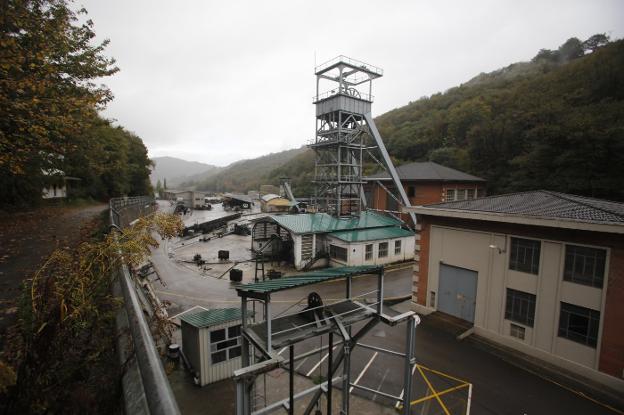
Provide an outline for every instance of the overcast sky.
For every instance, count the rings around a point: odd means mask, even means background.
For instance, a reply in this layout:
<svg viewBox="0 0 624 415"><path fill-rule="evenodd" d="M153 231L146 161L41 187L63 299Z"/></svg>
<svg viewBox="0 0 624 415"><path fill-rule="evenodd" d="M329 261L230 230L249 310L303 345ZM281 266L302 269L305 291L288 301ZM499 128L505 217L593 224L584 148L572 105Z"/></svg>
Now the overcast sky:
<svg viewBox="0 0 624 415"><path fill-rule="evenodd" d="M218 165L301 146L314 137L314 108L311 100L315 92L314 66L341 54L384 68L384 76L373 83L373 115L378 115L424 96L445 90L466 81L481 72L488 72L515 62L530 60L540 48L554 49L573 35L583 40L594 34L605 32L613 38L622 38L624 29L624 2L615 0L557 1L344 1L225 1L77 0L76 6L84 5L94 23L98 39L111 39L106 54L115 58L121 72L104 80L116 96L103 115L141 136L152 157L166 155Z"/></svg>

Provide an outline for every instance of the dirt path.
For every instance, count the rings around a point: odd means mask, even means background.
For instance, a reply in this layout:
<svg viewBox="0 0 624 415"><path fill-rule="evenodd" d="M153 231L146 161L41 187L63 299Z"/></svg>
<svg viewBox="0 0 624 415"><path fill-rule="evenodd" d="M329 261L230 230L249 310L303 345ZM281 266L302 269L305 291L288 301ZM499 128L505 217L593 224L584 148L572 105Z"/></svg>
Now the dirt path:
<svg viewBox="0 0 624 415"><path fill-rule="evenodd" d="M98 204L85 207L53 207L43 208L30 212L13 214L0 216L0 352L3 348L3 342L7 328L15 322L16 317L17 303L20 293L22 282L31 276L49 254L58 247L75 246L81 239L81 229L108 206L103 204Z"/></svg>

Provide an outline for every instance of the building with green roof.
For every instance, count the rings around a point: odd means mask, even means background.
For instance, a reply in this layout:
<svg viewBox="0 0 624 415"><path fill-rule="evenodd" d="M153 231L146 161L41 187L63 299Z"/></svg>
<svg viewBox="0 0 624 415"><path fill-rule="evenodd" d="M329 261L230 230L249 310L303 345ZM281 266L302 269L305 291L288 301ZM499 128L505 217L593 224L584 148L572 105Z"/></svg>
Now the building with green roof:
<svg viewBox="0 0 624 415"><path fill-rule="evenodd" d="M404 227L404 223L399 219L371 211L363 211L358 216L347 218L337 218L325 213L315 213L268 216L255 220L252 233L252 251L270 257L291 261L297 269L325 266L344 266L381 265L414 259L415 233Z"/></svg>

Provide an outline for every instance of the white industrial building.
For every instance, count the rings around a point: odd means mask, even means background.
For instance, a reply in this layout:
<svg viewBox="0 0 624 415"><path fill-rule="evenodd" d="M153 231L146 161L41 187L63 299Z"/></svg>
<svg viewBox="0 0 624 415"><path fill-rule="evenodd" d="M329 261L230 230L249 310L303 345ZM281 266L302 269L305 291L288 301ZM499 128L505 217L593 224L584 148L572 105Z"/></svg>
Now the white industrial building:
<svg viewBox="0 0 624 415"><path fill-rule="evenodd" d="M421 312L441 311L472 323L476 334L564 368L620 391L624 391L624 335L622 329L622 317L624 313L624 259L624 204L548 191L533 191L484 198L407 208L418 215L419 231L418 254L414 270L413 293L414 306Z"/></svg>
<svg viewBox="0 0 624 415"><path fill-rule="evenodd" d="M348 218L336 218L325 213L318 213L268 216L255 221L252 233L252 251L262 252L266 255L292 261L297 270L312 266L336 266L381 265L414 259L415 233L402 227L403 223L398 219L365 210L359 216Z"/></svg>
<svg viewBox="0 0 624 415"><path fill-rule="evenodd" d="M241 317L241 308L225 308L200 311L196 313L189 313L181 315L182 349L184 354L191 365L197 381L201 387L211 383L231 377L234 371L241 367L241 343L240 339Z"/></svg>

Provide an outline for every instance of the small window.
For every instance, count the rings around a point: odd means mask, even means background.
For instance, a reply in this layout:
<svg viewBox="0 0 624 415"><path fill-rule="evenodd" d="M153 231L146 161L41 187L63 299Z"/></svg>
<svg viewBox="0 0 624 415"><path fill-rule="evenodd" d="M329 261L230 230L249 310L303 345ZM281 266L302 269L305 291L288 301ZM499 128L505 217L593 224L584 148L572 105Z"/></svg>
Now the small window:
<svg viewBox="0 0 624 415"><path fill-rule="evenodd" d="M211 354L211 358L212 364L220 363L225 361L227 358L226 351L224 350L222 351L221 351L214 353Z"/></svg>
<svg viewBox="0 0 624 415"><path fill-rule="evenodd" d="M456 194L455 193L455 189L447 189L446 192L446 196L445 201L449 202L450 201L454 201L455 199Z"/></svg>
<svg viewBox="0 0 624 415"><path fill-rule="evenodd" d="M240 356L241 352L240 349L241 340L240 342L241 326L239 325L215 330L210 332L210 337L211 343L210 342L211 361L213 365Z"/></svg>
<svg viewBox="0 0 624 415"><path fill-rule="evenodd" d="M466 195L467 199L474 199L475 197L475 189L466 189Z"/></svg>
<svg viewBox="0 0 624 415"><path fill-rule="evenodd" d="M511 247L509 269L527 273L535 274L537 275L539 271L540 249L541 244L540 241L511 237Z"/></svg>
<svg viewBox="0 0 624 415"><path fill-rule="evenodd" d="M486 193L484 188L479 188L477 191L477 196L478 198L485 197Z"/></svg>
<svg viewBox="0 0 624 415"><path fill-rule="evenodd" d="M600 249L571 245L566 245L565 263L563 280L595 287L602 288L605 270L606 252L604 249Z"/></svg>
<svg viewBox="0 0 624 415"><path fill-rule="evenodd" d="M466 200L466 196L467 194L466 189L458 189L456 193L457 193L456 200Z"/></svg>
<svg viewBox="0 0 624 415"><path fill-rule="evenodd" d="M232 348L228 351L228 358L231 359L238 357L241 355L241 348L239 345L238 347Z"/></svg>
<svg viewBox="0 0 624 415"><path fill-rule="evenodd" d="M228 338L236 337L240 336L240 332L241 326L239 325L235 326L233 326L228 328Z"/></svg>
<svg viewBox="0 0 624 415"><path fill-rule="evenodd" d="M526 331L525 327L524 327L511 323L510 326L510 336L515 337L521 340L525 340L525 331Z"/></svg>
<svg viewBox="0 0 624 415"><path fill-rule="evenodd" d="M365 260L372 260L373 256L373 244L367 244L365 247Z"/></svg>
<svg viewBox="0 0 624 415"><path fill-rule="evenodd" d="M381 242L380 244L379 242L378 258L388 257L388 242Z"/></svg>
<svg viewBox="0 0 624 415"><path fill-rule="evenodd" d="M330 247L330 257L341 261L347 261L347 255L348 253L346 248L345 248L330 244L329 249Z"/></svg>
<svg viewBox="0 0 624 415"><path fill-rule="evenodd" d="M600 319L600 313L597 311L567 303L561 302L561 307L559 325L558 336L595 348L597 344L598 334Z"/></svg>
<svg viewBox="0 0 624 415"><path fill-rule="evenodd" d="M396 255L400 255L401 253L401 240L396 240L394 246L394 254Z"/></svg>
<svg viewBox="0 0 624 415"><path fill-rule="evenodd" d="M534 323L535 305L536 296L534 295L520 291L507 288L505 315L505 319L509 320L532 327Z"/></svg>
<svg viewBox="0 0 624 415"><path fill-rule="evenodd" d="M410 199L411 198L415 197L415 186L408 186L407 189L407 195Z"/></svg>
<svg viewBox="0 0 624 415"><path fill-rule="evenodd" d="M225 340L225 329L218 329L220 330L211 331L210 334L210 339L211 343L215 343L220 341Z"/></svg>

